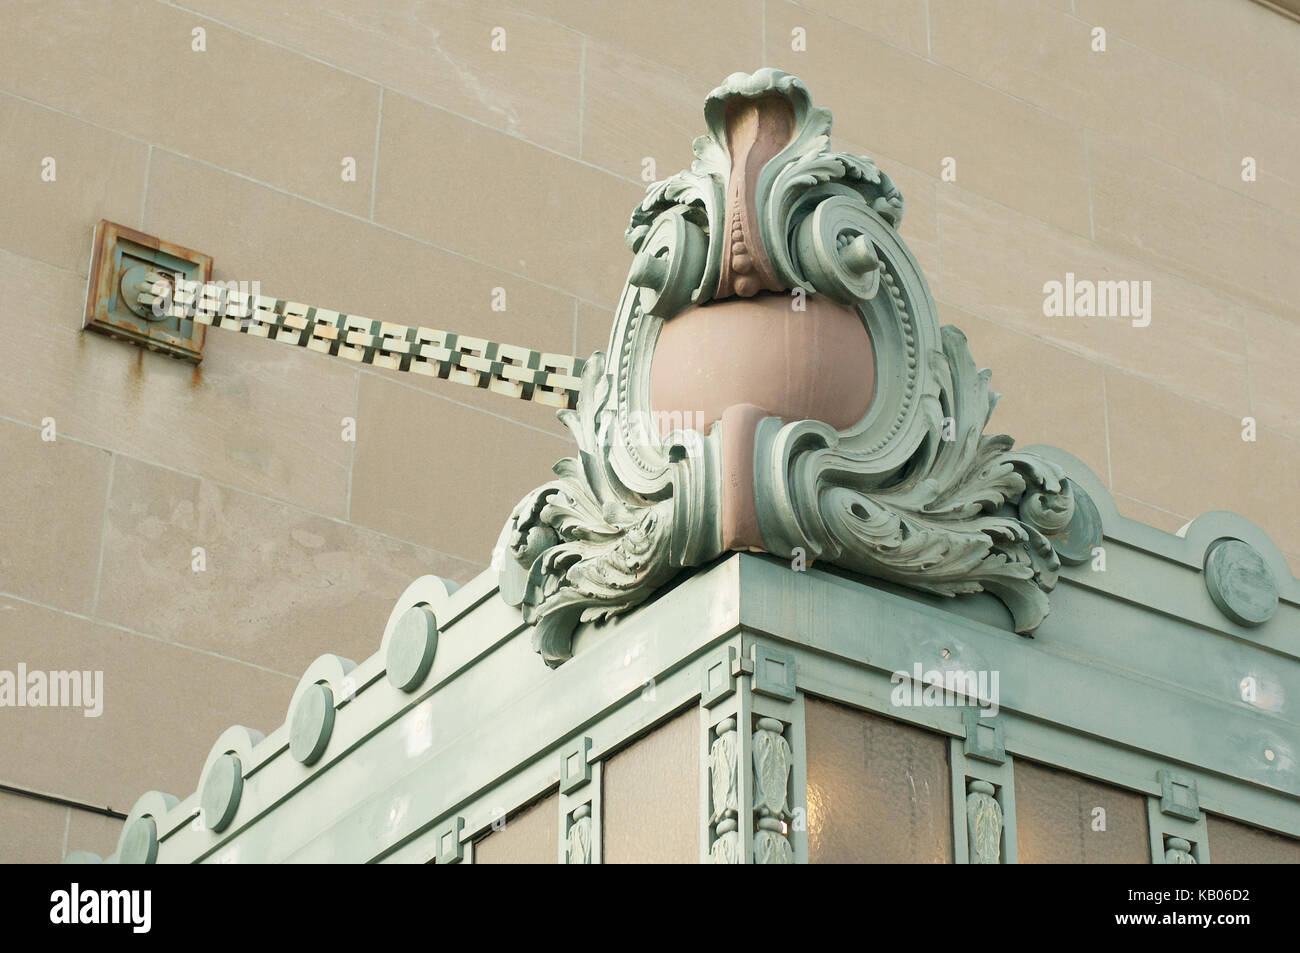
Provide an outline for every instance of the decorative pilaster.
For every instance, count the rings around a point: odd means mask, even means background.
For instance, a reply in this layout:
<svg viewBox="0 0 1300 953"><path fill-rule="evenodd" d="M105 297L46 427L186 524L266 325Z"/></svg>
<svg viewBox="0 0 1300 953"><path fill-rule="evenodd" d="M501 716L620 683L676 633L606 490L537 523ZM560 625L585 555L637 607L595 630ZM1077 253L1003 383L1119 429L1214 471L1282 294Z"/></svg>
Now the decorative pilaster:
<svg viewBox="0 0 1300 953"><path fill-rule="evenodd" d="M803 699L795 691L795 657L788 652L756 644L742 657L732 645L704 663L702 705L708 712L705 740L704 841L702 861L715 863L794 863L807 861L806 814L806 768L803 756Z"/></svg>
<svg viewBox="0 0 1300 953"><path fill-rule="evenodd" d="M713 863L742 863L743 853L739 830L740 797L739 792L739 752L741 747L736 717L728 717L713 728L714 737L709 752L709 774L712 806L709 823L713 836L709 851Z"/></svg>
<svg viewBox="0 0 1300 953"><path fill-rule="evenodd" d="M984 717L979 709L971 708L962 712L966 738L953 738L950 744L953 808L954 859L956 863L985 864L1017 863L1013 765L1003 746L1003 725L998 717Z"/></svg>
<svg viewBox="0 0 1300 953"><path fill-rule="evenodd" d="M969 863L974 864L998 864L1000 860L1003 819L1002 809L995 796L995 786L989 782L981 780L970 780L967 785L966 807L969 854Z"/></svg>
<svg viewBox="0 0 1300 953"><path fill-rule="evenodd" d="M560 755L560 770L558 844L558 862L568 864L601 864L603 836L601 820L602 802L602 762L590 760L592 738L584 736L574 741Z"/></svg>
<svg viewBox="0 0 1300 953"><path fill-rule="evenodd" d="M788 837L789 822L792 818L788 802L788 794L793 762L792 748L783 735L788 726L776 719L757 716L753 738L754 808L756 830L754 836L754 863L790 864L794 862L792 846Z"/></svg>
<svg viewBox="0 0 1300 953"><path fill-rule="evenodd" d="M1161 794L1147 798L1151 859L1153 864L1210 864L1207 829L1204 812L1200 808L1196 780L1191 777L1165 769L1156 772Z"/></svg>

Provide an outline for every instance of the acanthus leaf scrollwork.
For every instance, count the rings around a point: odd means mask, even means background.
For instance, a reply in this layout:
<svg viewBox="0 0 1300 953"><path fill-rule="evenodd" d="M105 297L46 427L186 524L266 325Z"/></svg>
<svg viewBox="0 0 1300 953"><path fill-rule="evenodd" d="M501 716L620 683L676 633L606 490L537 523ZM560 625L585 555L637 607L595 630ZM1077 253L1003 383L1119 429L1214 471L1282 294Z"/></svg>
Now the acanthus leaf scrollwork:
<svg viewBox="0 0 1300 953"><path fill-rule="evenodd" d="M600 351L585 365L577 411L560 412L580 451L555 466L557 478L527 495L513 510L499 545L501 594L535 627L534 645L550 665L570 657L575 626L603 620L637 607L684 568L699 566L721 555L721 430L661 433L651 426L650 367L661 327L683 309L711 302L727 262L736 267L734 236L726 227L733 176L728 136L730 102L780 98L792 123L788 139L750 182L758 240L773 271L764 280L825 297L856 310L870 338L876 361L875 392L864 418L842 431L820 421L763 418L754 435L754 499L764 551L787 558L797 549L813 559L945 597L988 590L1009 608L1015 630L1030 635L1046 615L1060 566L1052 536L1072 519L1075 492L1058 467L1030 453L1013 451L1010 437L983 434L997 399L959 330L940 326L924 275L897 233L904 205L901 193L871 159L830 151L830 113L815 106L801 81L776 69L733 75L705 100L708 135L696 139L693 167L652 186L633 214L626 238L635 255L611 331L608 361Z"/></svg>

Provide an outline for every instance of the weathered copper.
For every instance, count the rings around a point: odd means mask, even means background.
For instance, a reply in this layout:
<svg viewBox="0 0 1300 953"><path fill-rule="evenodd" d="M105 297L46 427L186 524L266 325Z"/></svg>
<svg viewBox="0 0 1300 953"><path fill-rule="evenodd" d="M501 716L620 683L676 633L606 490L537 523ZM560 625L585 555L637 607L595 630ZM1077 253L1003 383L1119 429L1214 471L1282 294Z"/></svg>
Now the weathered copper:
<svg viewBox="0 0 1300 953"><path fill-rule="evenodd" d="M101 220L96 227L83 328L128 341L142 347L197 364L202 361L206 329L190 317L154 316L152 309L138 307L133 289L151 271L170 276L180 275L187 281L204 283L212 279L212 257L107 220ZM123 292L124 277L129 288Z"/></svg>

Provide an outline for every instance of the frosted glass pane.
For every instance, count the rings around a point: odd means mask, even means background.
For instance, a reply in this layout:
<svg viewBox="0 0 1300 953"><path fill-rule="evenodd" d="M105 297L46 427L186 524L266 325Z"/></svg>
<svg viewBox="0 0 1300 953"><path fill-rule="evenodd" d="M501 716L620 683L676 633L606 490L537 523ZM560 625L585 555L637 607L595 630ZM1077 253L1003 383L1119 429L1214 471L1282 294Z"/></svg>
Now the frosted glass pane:
<svg viewBox="0 0 1300 953"><path fill-rule="evenodd" d="M809 860L813 863L952 863L951 802L947 737L878 716L808 696L805 706L806 733Z"/></svg>
<svg viewBox="0 0 1300 953"><path fill-rule="evenodd" d="M1014 763L1015 799L1018 857L1020 863L1121 863L1150 864L1150 847L1145 796L1121 789L1068 772L1017 759Z"/></svg>
<svg viewBox="0 0 1300 953"><path fill-rule="evenodd" d="M604 838L604 863L699 863L701 727L700 709L692 708L666 722L607 760L604 765L603 818Z"/></svg>
<svg viewBox="0 0 1300 953"><path fill-rule="evenodd" d="M1207 815L1207 834L1211 862L1216 864L1231 863L1260 864L1300 864L1300 840L1262 830L1247 824L1214 815Z"/></svg>
<svg viewBox="0 0 1300 953"><path fill-rule="evenodd" d="M558 860L558 793L554 793L508 817L503 829L492 831L489 835L475 843L474 864L556 864Z"/></svg>

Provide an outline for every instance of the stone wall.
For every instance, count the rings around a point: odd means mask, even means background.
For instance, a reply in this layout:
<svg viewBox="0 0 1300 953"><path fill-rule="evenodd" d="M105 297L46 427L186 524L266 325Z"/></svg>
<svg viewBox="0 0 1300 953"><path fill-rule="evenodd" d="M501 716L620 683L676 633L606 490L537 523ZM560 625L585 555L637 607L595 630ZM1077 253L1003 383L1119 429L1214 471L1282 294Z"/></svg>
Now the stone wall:
<svg viewBox="0 0 1300 953"><path fill-rule="evenodd" d="M46 1L9 6L0 43L0 471L0 668L103 670L104 711L0 709L0 860L56 861L69 846L111 853L120 823L86 807L124 813L146 788L189 794L213 739L235 722L268 731L280 723L299 672L324 651L360 659L375 651L390 607L409 580L428 571L462 582L482 570L508 510L570 447L550 409L214 331L198 370L80 330L94 223L105 217L214 256L215 278L257 281L267 294L584 357L602 346L629 261L622 230L646 183L688 165L705 95L729 73L769 64L797 74L836 116L835 146L872 155L907 196L902 232L928 275L944 322L961 325L1003 397L989 429L1071 450L1108 484L1125 514L1171 531L1206 509L1234 509L1263 526L1300 571L1300 392L1300 163L1300 23L1251 0L848 0L613 3L606 1L341 3L192 0L188 3ZM1044 283L1070 274L1084 280L1150 282L1150 324L1125 317L1044 317ZM1244 417L1256 421L1255 441L1242 440ZM356 420L355 441L343 440L343 418Z"/></svg>

